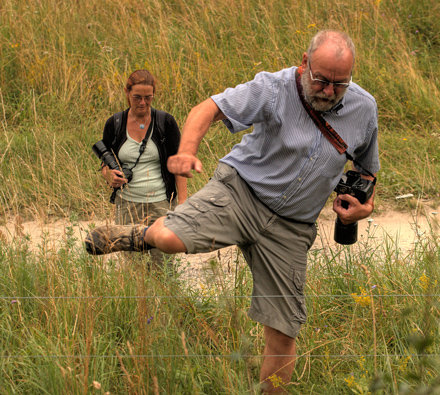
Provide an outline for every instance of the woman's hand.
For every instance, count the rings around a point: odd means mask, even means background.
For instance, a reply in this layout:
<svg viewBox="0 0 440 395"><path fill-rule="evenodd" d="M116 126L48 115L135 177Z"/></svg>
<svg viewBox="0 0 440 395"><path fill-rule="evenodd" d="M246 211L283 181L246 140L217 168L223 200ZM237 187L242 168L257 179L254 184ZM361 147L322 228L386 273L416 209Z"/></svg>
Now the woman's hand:
<svg viewBox="0 0 440 395"><path fill-rule="evenodd" d="M120 187L126 183L128 182L128 180L124 178L124 174L121 171L117 170L111 170L107 166L103 167L102 172L104 178L111 187L116 188Z"/></svg>

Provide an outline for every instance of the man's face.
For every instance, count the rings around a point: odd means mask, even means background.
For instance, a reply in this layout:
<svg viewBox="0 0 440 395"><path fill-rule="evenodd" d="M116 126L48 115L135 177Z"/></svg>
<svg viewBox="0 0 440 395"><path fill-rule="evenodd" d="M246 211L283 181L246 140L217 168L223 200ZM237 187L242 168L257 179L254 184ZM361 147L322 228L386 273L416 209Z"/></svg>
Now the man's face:
<svg viewBox="0 0 440 395"><path fill-rule="evenodd" d="M331 84L326 84L321 82L340 83L348 83L351 79L351 71L353 64L351 53L337 60L332 56L332 53L325 48L319 48L313 55L313 64L309 59L303 60L303 73L301 77L301 81L307 100L316 111L323 112L327 111L334 107L342 98L348 89L344 86L340 86Z"/></svg>
<svg viewBox="0 0 440 395"><path fill-rule="evenodd" d="M331 87L326 90L330 91L330 95L327 94L322 87L316 87L313 82L310 78L310 63L304 71L301 78L302 85L308 102L316 111L321 112L329 111L332 108L340 101L346 92L346 88L335 88Z"/></svg>

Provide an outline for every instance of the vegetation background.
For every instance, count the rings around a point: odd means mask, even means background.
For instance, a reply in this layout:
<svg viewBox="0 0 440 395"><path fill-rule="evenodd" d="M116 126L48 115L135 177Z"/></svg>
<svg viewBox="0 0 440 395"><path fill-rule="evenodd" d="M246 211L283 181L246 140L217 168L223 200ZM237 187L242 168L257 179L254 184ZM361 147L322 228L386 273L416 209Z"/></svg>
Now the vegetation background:
<svg viewBox="0 0 440 395"><path fill-rule="evenodd" d="M379 174L378 203L386 204L397 195L410 193L438 204L440 169L440 21L440 3L436 0L297 0L172 0L132 1L100 0L58 2L54 0L1 0L0 13L0 222L19 215L24 219L59 218L103 220L112 216L109 192L98 173L99 164L90 147L101 138L104 122L110 115L127 107L123 91L127 76L136 69L147 68L162 82L153 106L173 114L181 127L191 107L213 94L253 78L258 71L273 71L299 64L313 34L324 28L337 28L351 34L358 52L353 79L377 98L380 116L380 146L382 170ZM243 357L262 353L261 328L245 316L250 290L250 276L237 255L233 282L226 283L218 272L211 290L205 291L151 276L142 263L126 266L86 256L71 237L54 249L44 242L37 253L30 250L25 235L11 244L0 241L0 295L5 295L0 309L0 394L19 393L187 393L226 394L257 393L259 357ZM357 251L346 249L315 251L312 255L308 295L334 295L308 299L310 319L299 340L300 352L307 357L300 359L291 393L329 394L378 392L398 394L435 392L438 371L431 365L435 359L414 354L438 355L438 241L435 231L419 248L406 256L393 241L379 250L366 243ZM200 188L212 173L216 163L242 135L230 135L220 123L213 126L199 150L205 171L189 181L190 194Z"/></svg>
<svg viewBox="0 0 440 395"><path fill-rule="evenodd" d="M387 198L406 193L438 198L440 168L439 101L439 80L440 44L438 15L439 5L436 0L408 1L263 1L251 0L229 1L192 0L119 2L99 0L64 2L45 0L19 2L3 0L1 8L0 135L0 205L2 214L20 212L28 217L37 214L71 215L72 211L85 218L92 213L103 215L102 208L107 206L108 192L97 173L97 159L91 152L91 145L101 139L104 122L111 114L127 107L123 90L127 77L134 69L147 68L159 78L161 85L154 106L173 113L181 126L193 106L213 94L251 79L260 71L273 71L299 64L312 35L324 27L345 30L354 38L358 53L353 79L377 98L380 114L380 139L382 171L379 176L379 197ZM215 164L241 136L232 136L218 123L205 140L199 156L205 164L205 172L190 183L190 192L197 190L211 174Z"/></svg>

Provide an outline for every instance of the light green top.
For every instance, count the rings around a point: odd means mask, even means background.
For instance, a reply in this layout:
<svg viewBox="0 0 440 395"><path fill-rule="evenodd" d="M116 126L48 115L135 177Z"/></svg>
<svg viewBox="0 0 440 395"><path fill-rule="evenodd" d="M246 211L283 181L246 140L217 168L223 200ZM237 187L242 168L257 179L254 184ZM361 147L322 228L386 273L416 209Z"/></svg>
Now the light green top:
<svg viewBox="0 0 440 395"><path fill-rule="evenodd" d="M122 190L118 191L118 195L128 201L144 203L151 203L166 200L166 189L161 172L161 165L159 156L159 152L156 145L151 139L152 132L144 151L139 160L136 166L132 171L133 175L132 181L125 186ZM127 139L120 149L118 154L119 158L124 165L122 167L131 169L134 165L139 155L139 147L142 145L130 137L127 130Z"/></svg>

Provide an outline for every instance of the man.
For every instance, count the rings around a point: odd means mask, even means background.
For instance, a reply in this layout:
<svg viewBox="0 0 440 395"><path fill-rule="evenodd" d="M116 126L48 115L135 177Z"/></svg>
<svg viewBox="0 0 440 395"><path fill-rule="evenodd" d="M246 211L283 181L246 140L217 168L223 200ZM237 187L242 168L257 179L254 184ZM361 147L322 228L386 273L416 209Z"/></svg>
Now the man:
<svg viewBox="0 0 440 395"><path fill-rule="evenodd" d="M178 154L168 159L168 168L172 173L190 178L192 169L200 173L203 166L196 156L200 142L213 122L220 120L234 133L254 126L253 132L246 135L220 162L213 177L207 185L172 212L158 220L150 227L98 227L87 237L86 246L90 253L99 254L128 249L138 251L154 247L168 253L188 252L193 253L205 252L236 244L244 254L253 276L253 294L249 316L264 325L265 341L264 357L260 374L263 393L283 393L283 386L275 388L269 378L275 374L287 385L293 373L295 357L295 339L306 319L304 291L306 276L307 252L314 242L316 235L315 221L341 176L347 159L324 137L301 102L296 83L298 78L306 100L337 132L348 145L347 152L373 174L379 170L377 138L377 107L373 97L351 81L355 55L354 43L346 34L335 31L320 31L312 40L299 68L294 67L274 73L261 72L251 81L213 96L192 109L185 124ZM350 195L337 196L332 207L343 224L349 224L369 216L373 210L373 196L363 204ZM348 208L343 208L342 201L349 202Z"/></svg>

